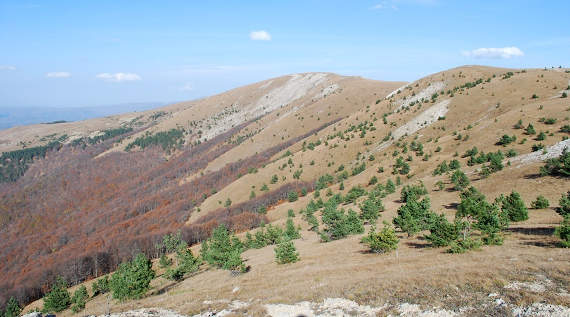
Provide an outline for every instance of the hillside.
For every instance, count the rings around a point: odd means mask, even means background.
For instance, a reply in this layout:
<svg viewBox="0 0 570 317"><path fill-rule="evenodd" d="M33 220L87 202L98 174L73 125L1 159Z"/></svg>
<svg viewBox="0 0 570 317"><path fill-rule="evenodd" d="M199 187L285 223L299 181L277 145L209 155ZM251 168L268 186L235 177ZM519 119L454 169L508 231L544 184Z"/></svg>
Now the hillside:
<svg viewBox="0 0 570 317"><path fill-rule="evenodd" d="M223 94L191 102L172 105L152 111L133 113L79 122L48 124L12 128L0 132L0 139L4 140L1 172L4 182L1 186L0 226L1 258L7 260L0 263L0 283L3 297L15 290L22 299L40 296L56 275L63 275L74 283L107 272L123 260L130 257L133 249L149 251L162 234L179 229L205 198L236 180L251 168L260 167L276 153L327 125L348 115L363 105L384 96L402 84L316 73L286 76L236 89ZM187 234L195 240L205 237L220 219L187 227ZM243 229L253 227L264 215L253 214L230 217L226 220ZM295 124L299 115L307 117L301 125ZM218 159L225 154L233 157L220 163Z"/></svg>
<svg viewBox="0 0 570 317"><path fill-rule="evenodd" d="M383 314L404 312L408 304L444 312L482 315L532 311L535 303L570 306L568 291L570 254L552 234L563 218L554 211L561 196L570 190L567 176L541 176L538 171L546 159L559 156L568 142L570 99L561 97L570 92L570 72L566 69L502 69L478 66L466 66L437 73L410 83L384 82L325 73L306 73L275 78L199 100L171 105L156 110L77 122L21 127L0 131L3 183L0 187L0 259L0 303L13 296L26 303L40 298L59 274L75 285L107 273L138 251L157 258L156 244L165 234L179 230L197 255L202 241L222 222L242 238L263 223L284 226L291 208L295 225L301 226L301 240L294 240L301 261L285 265L276 264L272 245L242 252L250 271L236 276L204 264L198 272L177 283L157 276L147 296L136 301L111 302L110 311L117 312L143 307L160 307L186 314L225 310L258 314L302 309L282 305L309 301L312 306L340 297L363 305L355 308L344 302L344 309ZM424 183L431 210L453 222L461 199L451 180L452 171L433 172L455 159L471 183L490 201L516 190L528 207L540 194L550 201L550 208L529 209L529 220L511 223L501 234L503 245L482 246L479 250L453 255L433 246L424 234L396 231L399 241L397 252L373 255L361 241L373 225L380 229L384 220L391 224L404 202L400 192L406 185ZM326 243L307 220L310 201L328 200L340 193L344 198L339 208L361 212L367 196L389 180L397 184L395 192L383 192L381 217L366 224L364 232ZM107 296L98 296L87 302L85 314L105 314L108 303ZM322 209L317 211L319 233L327 232ZM501 169L491 165L498 150ZM531 123L537 133L529 134L525 128ZM24 309L42 306L41 299Z"/></svg>

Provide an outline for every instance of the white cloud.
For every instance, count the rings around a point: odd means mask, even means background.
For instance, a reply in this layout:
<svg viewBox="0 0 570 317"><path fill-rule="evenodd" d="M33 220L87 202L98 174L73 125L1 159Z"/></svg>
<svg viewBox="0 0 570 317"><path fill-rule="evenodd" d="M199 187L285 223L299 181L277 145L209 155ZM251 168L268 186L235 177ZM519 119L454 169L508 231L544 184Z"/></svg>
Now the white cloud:
<svg viewBox="0 0 570 317"><path fill-rule="evenodd" d="M67 78L71 77L71 73L67 72L49 72L48 74L47 72L45 76L48 78Z"/></svg>
<svg viewBox="0 0 570 317"><path fill-rule="evenodd" d="M185 83L180 89L180 91L192 91L194 87L193 86L191 83Z"/></svg>
<svg viewBox="0 0 570 317"><path fill-rule="evenodd" d="M16 70L16 67L15 66L5 65L0 65L0 70L6 70L11 71Z"/></svg>
<svg viewBox="0 0 570 317"><path fill-rule="evenodd" d="M103 73L96 75L96 79L97 78L112 82L134 81L137 81L143 79L137 74L133 73Z"/></svg>
<svg viewBox="0 0 570 317"><path fill-rule="evenodd" d="M490 59L509 59L513 57L517 57L524 56L524 52L517 47L511 46L513 47L493 48L479 48L474 50L461 52L463 55L468 57Z"/></svg>
<svg viewBox="0 0 570 317"><path fill-rule="evenodd" d="M251 31L249 35L251 40L256 40L269 41L271 40L271 36L268 32L264 30L259 30L261 31Z"/></svg>

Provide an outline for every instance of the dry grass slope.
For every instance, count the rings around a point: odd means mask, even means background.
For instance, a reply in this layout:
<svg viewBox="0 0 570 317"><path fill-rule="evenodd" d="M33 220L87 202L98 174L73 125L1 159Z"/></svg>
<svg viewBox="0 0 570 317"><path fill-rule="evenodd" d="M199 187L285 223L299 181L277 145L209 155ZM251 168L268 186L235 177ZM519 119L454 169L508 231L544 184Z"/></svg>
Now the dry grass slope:
<svg viewBox="0 0 570 317"><path fill-rule="evenodd" d="M203 133L186 135L188 144L214 135L246 120L259 118L242 130L245 138L229 151L209 162L206 168L187 175L187 180L261 152L276 144L302 135L326 122L338 121L274 155L268 164L237 179L204 200L185 221L191 225L206 215L220 210L228 198L235 204L249 201L252 190L259 197L265 184L271 191L296 180L311 182L325 174L334 175L335 183L329 187L332 193L344 193L357 184L369 189L368 182L374 175L381 184L399 177L403 185L422 181L428 189L433 210L452 220L460 197L446 175L432 175L433 170L442 162L457 159L473 185L491 200L514 190L520 193L527 206L539 195L544 195L555 207L561 194L570 190L568 178L537 175L543 159L567 143L568 133L560 130L570 123L570 102L559 94L569 85L570 75L567 71L535 69L521 70L466 66L437 73L405 85L330 74L303 74L273 79L193 102L174 105L164 109L173 114L148 128L152 131L164 131L174 127L203 128ZM397 252L381 255L367 253L359 235L324 244L299 215L294 222L302 228L302 239L294 242L302 260L288 265L275 264L272 247L248 250L242 255L252 271L234 277L226 271L207 268L179 283L173 283L161 277L156 278L147 297L140 300L121 303L111 302L110 311L117 312L144 307L161 307L188 315L228 309L237 314L248 312L261 315L279 307L268 304L320 303L329 298L341 298L375 308L378 314L397 314L411 308L402 304L416 304L424 310L437 309L468 315L510 314L521 312L538 313L537 302L569 307L570 257L568 250L556 247L557 239L551 234L562 218L550 209L529 210L529 220L512 224L506 232L504 245L481 248L477 251L454 255L432 247L421 235L410 238L399 231L400 244ZM481 163L470 167L463 154L475 146L484 153L513 150L515 157L504 159L502 170L485 177L480 176ZM291 208L297 213L307 205L314 193L293 202L283 201L269 207L267 217L272 223L283 225ZM392 222L401 203L398 191L382 199L385 209L377 223ZM87 303L85 314L101 315L106 312L107 298L99 295ZM519 121L545 133L547 139L539 141L514 127ZM400 155L410 164L408 175L392 175L393 164ZM516 141L505 147L495 144L504 134L516 136ZM547 147L556 146L543 155L534 152L532 145L539 143ZM366 167L363 172L351 175L351 170L364 162ZM343 191L336 180L347 170ZM411 142L422 144L422 151L412 151ZM26 310L41 306L41 300L27 306ZM343 208L359 209L358 204L349 204ZM445 189L436 189L440 180ZM201 122L189 127L189 121ZM569 311L557 310L562 315Z"/></svg>

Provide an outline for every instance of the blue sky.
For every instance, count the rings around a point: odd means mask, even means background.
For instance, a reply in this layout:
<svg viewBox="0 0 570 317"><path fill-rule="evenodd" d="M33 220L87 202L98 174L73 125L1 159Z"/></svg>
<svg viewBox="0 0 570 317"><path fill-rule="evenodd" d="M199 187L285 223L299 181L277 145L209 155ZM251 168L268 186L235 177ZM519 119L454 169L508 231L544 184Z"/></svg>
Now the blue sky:
<svg viewBox="0 0 570 317"><path fill-rule="evenodd" d="M383 80L413 80L431 73L466 64L477 64L523 68L568 65L570 54L570 23L566 1L502 1L496 0L464 1L426 0L336 1L106 1L56 1L0 0L0 107L50 106L71 107L154 101L164 102L194 99L260 80L296 72L325 71Z"/></svg>

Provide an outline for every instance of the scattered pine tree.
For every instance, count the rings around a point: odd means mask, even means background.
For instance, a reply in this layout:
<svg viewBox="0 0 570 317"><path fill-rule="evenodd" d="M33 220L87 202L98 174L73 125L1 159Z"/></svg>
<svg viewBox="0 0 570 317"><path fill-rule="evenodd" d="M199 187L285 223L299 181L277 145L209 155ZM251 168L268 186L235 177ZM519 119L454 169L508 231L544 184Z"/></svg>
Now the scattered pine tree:
<svg viewBox="0 0 570 317"><path fill-rule="evenodd" d="M528 219L528 211L519 193L515 191L512 191L511 194L501 199L502 205L501 207L503 211L507 213L509 217L509 220L514 222L523 221Z"/></svg>
<svg viewBox="0 0 570 317"><path fill-rule="evenodd" d="M534 209L541 209L548 208L549 206L549 202L544 196L540 195L536 198L536 200L531 203L531 207Z"/></svg>
<svg viewBox="0 0 570 317"><path fill-rule="evenodd" d="M565 216L560 226L556 228L555 233L555 235L561 239L560 244L562 247L566 248L570 248L570 216Z"/></svg>
<svg viewBox="0 0 570 317"><path fill-rule="evenodd" d="M210 238L203 242L202 243L201 254L203 259L212 266L228 270L246 272L246 267L241 258L242 249L240 245L232 241L232 235L223 223L214 230Z"/></svg>
<svg viewBox="0 0 570 317"><path fill-rule="evenodd" d="M86 301L89 297L86 287L82 284L74 293L72 298L71 300L72 304L71 308L73 313L77 313L85 308Z"/></svg>
<svg viewBox="0 0 570 317"><path fill-rule="evenodd" d="M430 234L425 236L426 240L431 242L432 246L437 247L444 247L448 246L459 238L459 228L454 223L450 223L443 214L438 216L434 216L429 228Z"/></svg>
<svg viewBox="0 0 570 317"><path fill-rule="evenodd" d="M276 262L279 264L284 264L297 262L300 258L298 253L292 241L286 241L277 245L274 250L275 254Z"/></svg>
<svg viewBox="0 0 570 317"><path fill-rule="evenodd" d="M55 282L52 286L50 292L47 293L44 298L43 312L58 312L62 311L66 309L70 306L71 302L71 297L67 289L68 285L66 281L62 277L58 277Z"/></svg>
<svg viewBox="0 0 570 317"><path fill-rule="evenodd" d="M10 298L6 304L6 306L4 312L4 317L17 317L19 316L21 312L21 308L18 302L14 297L10 297Z"/></svg>
<svg viewBox="0 0 570 317"><path fill-rule="evenodd" d="M469 179L466 175L465 173L458 169L452 174L451 178L451 182L454 184L454 189L458 191L461 191L465 189L470 183Z"/></svg>
<svg viewBox="0 0 570 317"><path fill-rule="evenodd" d="M555 176L570 177L570 153L567 148L564 148L560 157L548 159L543 167L540 168L540 174L544 176L548 175Z"/></svg>
<svg viewBox="0 0 570 317"><path fill-rule="evenodd" d="M117 270L113 273L109 282L113 298L120 300L131 299L135 299L143 297L149 288L151 280L155 277L155 273L152 268L152 263L144 254L140 253L131 261L122 263Z"/></svg>
<svg viewBox="0 0 570 317"><path fill-rule="evenodd" d="M376 232L374 226L372 226L368 235L362 239L362 242L368 245L371 252L376 253L388 253L392 251L397 249L399 241L396 235L394 228L386 223L384 223L384 227L380 232Z"/></svg>
<svg viewBox="0 0 570 317"><path fill-rule="evenodd" d="M105 276L93 282L92 287L93 297L97 296L97 295L106 293L110 291L110 286L109 277Z"/></svg>

